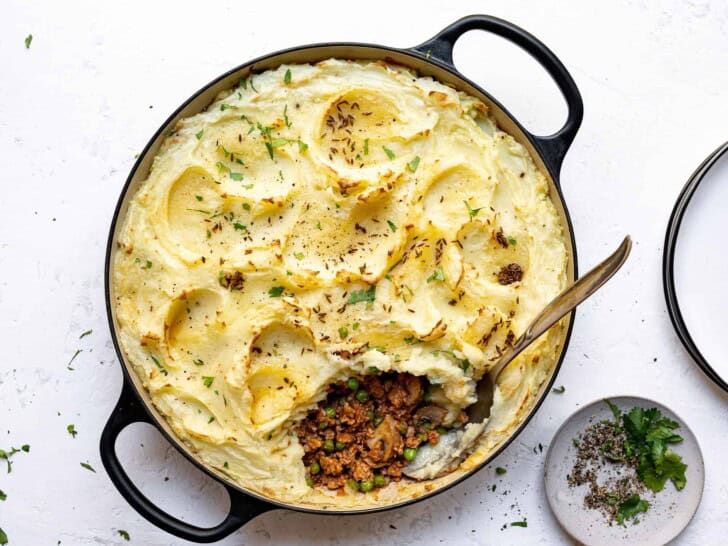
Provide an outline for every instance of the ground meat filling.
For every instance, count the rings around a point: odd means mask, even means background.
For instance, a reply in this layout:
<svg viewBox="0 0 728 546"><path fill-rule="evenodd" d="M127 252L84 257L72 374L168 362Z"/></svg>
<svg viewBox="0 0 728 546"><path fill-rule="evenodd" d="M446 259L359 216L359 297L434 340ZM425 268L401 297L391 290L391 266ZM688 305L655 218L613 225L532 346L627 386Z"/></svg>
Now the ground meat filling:
<svg viewBox="0 0 728 546"><path fill-rule="evenodd" d="M523 271L520 265L516 263L511 263L502 267L497 275L498 281L501 285L507 285L511 284L515 282L520 282L523 277Z"/></svg>
<svg viewBox="0 0 728 546"><path fill-rule="evenodd" d="M303 461L306 467L309 485L344 491L345 486L364 493L402 478L402 469L414 458L418 446L426 442L437 445L440 435L449 429L443 425L448 410L429 403L427 380L404 373L352 377L346 382L331 385L325 400L294 428L304 449ZM453 426L462 426L468 419L462 411Z"/></svg>

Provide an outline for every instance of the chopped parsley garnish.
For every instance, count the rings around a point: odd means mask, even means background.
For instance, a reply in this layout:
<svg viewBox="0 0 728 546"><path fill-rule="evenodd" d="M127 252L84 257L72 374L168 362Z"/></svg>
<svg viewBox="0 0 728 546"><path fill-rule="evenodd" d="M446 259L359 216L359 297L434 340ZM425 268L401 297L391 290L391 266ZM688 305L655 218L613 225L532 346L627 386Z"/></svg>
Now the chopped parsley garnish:
<svg viewBox="0 0 728 546"><path fill-rule="evenodd" d="M213 383L215 378L212 376L203 376L203 385L204 383L205 387L210 388Z"/></svg>
<svg viewBox="0 0 728 546"><path fill-rule="evenodd" d="M321 225L320 221L317 221L316 226L317 229L321 230L323 229Z"/></svg>
<svg viewBox="0 0 728 546"><path fill-rule="evenodd" d="M72 371L76 370L70 365L83 350L81 349L77 349L71 358L67 365L67 369Z"/></svg>
<svg viewBox="0 0 728 546"><path fill-rule="evenodd" d="M74 438L76 437L77 433L76 429L74 424L70 424L67 426L67 430L70 435Z"/></svg>
<svg viewBox="0 0 728 546"><path fill-rule="evenodd" d="M668 444L679 443L684 439L673 431L679 427L678 423L662 416L661 412L655 408L645 409L636 407L625 414L608 401L616 420L618 426L622 426L627 437L624 447L627 457L638 457L637 474L641 481L650 489L655 492L661 491L664 487L667 480L671 480L677 490L682 490L686 484L685 472L687 465L682 462L682 457L668 448Z"/></svg>
<svg viewBox="0 0 728 546"><path fill-rule="evenodd" d="M213 416L211 416L208 421L208 424L211 424L214 420L215 422L215 417Z"/></svg>
<svg viewBox="0 0 728 546"><path fill-rule="evenodd" d="M367 289L358 290L354 291L350 294L346 304L355 304L361 302L373 303L375 299L376 285L372 285Z"/></svg>
<svg viewBox="0 0 728 546"><path fill-rule="evenodd" d="M237 106L223 103L220 107L220 110L223 111L230 109L235 109L239 108Z"/></svg>
<svg viewBox="0 0 728 546"><path fill-rule="evenodd" d="M8 544L8 538L5 532L0 527L0 545L2 545L3 546ZM27 43L27 38L26 41Z"/></svg>
<svg viewBox="0 0 728 546"><path fill-rule="evenodd" d="M421 157L417 156L407 164L408 169L413 173L416 171L418 166L420 162L420 158Z"/></svg>
<svg viewBox="0 0 728 546"><path fill-rule="evenodd" d="M93 330L91 329L84 331L79 337L80 340L88 335L92 334Z"/></svg>
<svg viewBox="0 0 728 546"><path fill-rule="evenodd" d="M204 365L204 361L203 360L198 358L193 360L193 364L197 366L200 366Z"/></svg>
<svg viewBox="0 0 728 546"><path fill-rule="evenodd" d="M229 468L229 465L227 461L225 461L223 465L225 469L226 468Z"/></svg>
<svg viewBox="0 0 728 546"><path fill-rule="evenodd" d="M528 525L526 520L522 520L524 521L515 521L510 523L511 526L522 527L527 527Z"/></svg>
<svg viewBox="0 0 728 546"><path fill-rule="evenodd" d="M252 189L254 186L254 184L252 183L248 184L243 184L242 187L246 189Z"/></svg>
<svg viewBox="0 0 728 546"><path fill-rule="evenodd" d="M441 266L439 266L427 279L428 283L432 282L436 280L439 281L445 281L445 277L444 272Z"/></svg>
<svg viewBox="0 0 728 546"><path fill-rule="evenodd" d="M343 339L346 339L348 336L349 332L347 327L345 326L343 326L338 329L339 336Z"/></svg>
<svg viewBox="0 0 728 546"><path fill-rule="evenodd" d="M561 394L565 392L565 386L561 385L563 386L555 387L552 390L552 392L559 394Z"/></svg>
<svg viewBox="0 0 728 546"><path fill-rule="evenodd" d="M200 140L202 137L204 133L204 130L201 130L195 134L197 140Z"/></svg>
<svg viewBox="0 0 728 546"><path fill-rule="evenodd" d="M118 534L126 541L128 541L130 540L130 536L128 532L125 530L117 530Z"/></svg>
<svg viewBox="0 0 728 546"><path fill-rule="evenodd" d="M517 243L517 240L511 236L509 236L508 239L509 244L514 245L514 247Z"/></svg>
<svg viewBox="0 0 728 546"><path fill-rule="evenodd" d="M499 475L503 475L507 473L507 471L506 469L501 467L497 467L495 470L496 474Z"/></svg>
<svg viewBox="0 0 728 546"><path fill-rule="evenodd" d="M303 153L308 149L308 145L304 142L302 140L298 139L297 141L299 149L299 153Z"/></svg>
<svg viewBox="0 0 728 546"><path fill-rule="evenodd" d="M305 256L304 253L300 252L294 252L294 257L298 260L303 260Z"/></svg>
<svg viewBox="0 0 728 546"><path fill-rule="evenodd" d="M385 146L382 146L383 149L386 154L390 160L394 159L396 157L394 152L390 149Z"/></svg>
<svg viewBox="0 0 728 546"><path fill-rule="evenodd" d="M150 355L151 358L153 362L163 375L168 375L168 373L166 369L161 365L159 361L154 355Z"/></svg>
<svg viewBox="0 0 728 546"><path fill-rule="evenodd" d="M242 181L244 177L245 176L241 173L235 172L230 172L229 174L230 178L236 181Z"/></svg>
<svg viewBox="0 0 728 546"><path fill-rule="evenodd" d="M284 121L287 128L290 128L292 125L287 115L287 109L288 105L286 104L284 107L284 111L283 113L284 117Z"/></svg>
<svg viewBox="0 0 728 546"><path fill-rule="evenodd" d="M243 209L247 211L250 211L251 209L251 207L249 203L243 203L242 206Z"/></svg>
<svg viewBox="0 0 728 546"><path fill-rule="evenodd" d="M152 261L151 261L147 259L146 262L146 269L151 269L152 265Z"/></svg>
<svg viewBox="0 0 728 546"><path fill-rule="evenodd" d="M642 499L636 494L629 497L620 504L617 511L617 522L621 525L625 526L625 520L634 518L639 513L646 512L650 505L646 500Z"/></svg>
<svg viewBox="0 0 728 546"><path fill-rule="evenodd" d="M268 293L270 297L275 298L281 297L284 291L284 287L282 286L277 286L269 289Z"/></svg>
<svg viewBox="0 0 728 546"><path fill-rule="evenodd" d="M0 501L5 501L7 498L7 496L4 491L0 490Z"/></svg>
<svg viewBox="0 0 728 546"><path fill-rule="evenodd" d="M287 85L291 83L291 76L292 78L291 70L289 69L287 69L284 78L284 83Z"/></svg>
<svg viewBox="0 0 728 546"><path fill-rule="evenodd" d="M387 222L392 232L396 232L397 231L397 227L392 221L388 219Z"/></svg>
<svg viewBox="0 0 728 546"><path fill-rule="evenodd" d="M441 353L448 355L452 358L457 361L459 366L464 372L468 370L470 366L470 362L468 358L461 359L451 350L440 349L438 350L432 351L432 354L437 357Z"/></svg>
<svg viewBox="0 0 728 546"><path fill-rule="evenodd" d="M247 90L247 79L243 78L242 77L239 81L239 87L241 87L246 90Z"/></svg>
<svg viewBox="0 0 728 546"><path fill-rule="evenodd" d="M89 464L87 463L82 462L81 461L80 466L92 472L96 473L95 469Z"/></svg>
<svg viewBox="0 0 728 546"><path fill-rule="evenodd" d="M472 219L485 207L481 207L476 209L471 208L467 201L463 201L468 211L468 212L470 219Z"/></svg>
<svg viewBox="0 0 728 546"><path fill-rule="evenodd" d="M203 197L200 195L195 195L196 200L199 202L203 201Z"/></svg>
<svg viewBox="0 0 728 546"><path fill-rule="evenodd" d="M352 329L356 331L359 327L359 322L354 322L352 325Z"/></svg>
<svg viewBox="0 0 728 546"><path fill-rule="evenodd" d="M7 464L7 474L11 473L12 469L11 458L13 456L17 453L21 451L26 452L26 453L30 451L30 446L26 444L19 449L14 447L10 447L10 451L7 451L0 449L0 459L5 459Z"/></svg>
<svg viewBox="0 0 728 546"><path fill-rule="evenodd" d="M29 34L25 39L24 41L26 49L29 49L32 42L33 38L32 34Z"/></svg>
<svg viewBox="0 0 728 546"><path fill-rule="evenodd" d="M233 225L234 229L237 231L247 231L247 226L244 225L237 222L236 221Z"/></svg>

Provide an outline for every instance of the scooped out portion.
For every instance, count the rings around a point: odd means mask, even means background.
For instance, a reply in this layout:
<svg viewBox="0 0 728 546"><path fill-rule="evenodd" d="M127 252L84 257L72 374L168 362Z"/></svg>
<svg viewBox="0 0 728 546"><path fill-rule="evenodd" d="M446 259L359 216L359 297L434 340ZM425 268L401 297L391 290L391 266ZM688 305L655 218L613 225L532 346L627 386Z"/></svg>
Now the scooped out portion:
<svg viewBox="0 0 728 546"><path fill-rule="evenodd" d="M402 478L402 469L415 458L419 447L424 444L437 445L441 436L453 428L461 428L468 421L464 411L453 412L433 402L433 388L426 379L407 373L390 373L381 375L367 375L331 385L324 400L299 423L295 430L304 450L303 460L307 470L308 485L335 490L346 488L365 493Z"/></svg>

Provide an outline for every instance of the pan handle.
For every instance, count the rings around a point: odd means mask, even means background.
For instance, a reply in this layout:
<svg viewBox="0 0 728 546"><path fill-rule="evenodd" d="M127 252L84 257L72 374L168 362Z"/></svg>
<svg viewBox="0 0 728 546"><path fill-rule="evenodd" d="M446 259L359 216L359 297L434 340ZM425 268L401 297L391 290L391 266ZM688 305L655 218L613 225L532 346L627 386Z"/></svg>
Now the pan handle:
<svg viewBox="0 0 728 546"><path fill-rule="evenodd" d="M211 528L201 528L182 521L170 515L151 502L133 483L120 463L115 448L116 439L121 431L127 426L136 422L155 424L137 399L135 394L125 381L120 398L109 419L102 433L100 444L101 460L112 481L122 495L139 514L158 527L180 538L199 543L209 543L218 541L239 529L246 522L275 507L267 503L243 494L229 486L225 486L230 498L230 511L222 522Z"/></svg>
<svg viewBox="0 0 728 546"><path fill-rule="evenodd" d="M568 117L563 127L554 134L547 136L538 136L528 133L554 177L557 178L565 155L574 139L583 118L583 101L574 80L559 59L538 39L519 27L499 18L487 15L469 15L453 23L429 40L413 48L417 52L422 53L430 60L434 59L455 70L452 53L456 41L466 32L472 30L482 30L490 32L508 40L522 48L539 62L550 75L559 88L568 105Z"/></svg>

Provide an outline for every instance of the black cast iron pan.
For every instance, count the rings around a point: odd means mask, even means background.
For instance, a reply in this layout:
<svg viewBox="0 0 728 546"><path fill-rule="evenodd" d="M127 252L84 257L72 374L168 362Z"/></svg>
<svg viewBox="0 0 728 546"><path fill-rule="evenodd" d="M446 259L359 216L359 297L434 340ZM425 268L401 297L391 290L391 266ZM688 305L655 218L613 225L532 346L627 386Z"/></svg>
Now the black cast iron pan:
<svg viewBox="0 0 728 546"><path fill-rule="evenodd" d="M123 220L129 201L147 175L161 142L178 120L204 110L219 92L232 87L242 78L255 71L262 71L289 63L309 63L331 58L366 60L383 60L411 67L424 76L429 76L479 98L486 103L499 126L525 146L549 182L550 194L569 237L565 237L569 261L567 279L572 282L578 273L575 246L570 218L560 190L559 173L563 159L582 121L583 105L578 89L565 67L543 43L522 29L506 21L486 15L472 15L457 21L423 44L410 49L397 49L384 46L356 43L315 44L288 49L261 57L227 72L197 92L173 113L147 144L127 179L112 220L105 263L105 294L112 340L124 373L124 382L120 398L102 433L100 445L102 461L113 483L128 502L151 523L179 537L196 542L214 542L232 533L252 518L271 509L282 508L321 514L352 514L385 510L423 500L443 491L481 469L504 449L520 432L536 411L549 391L563 359L573 325L572 315L565 330L560 358L548 380L541 385L529 413L507 441L477 468L457 476L450 481L417 498L379 507L355 510L317 509L280 502L246 490L221 473L203 464L186 445L177 438L165 420L154 407L139 379L125 358L117 337L112 290L112 257L116 242L117 225ZM560 89L568 105L568 118L561 130L549 136L536 136L526 131L506 109L485 91L461 75L453 65L452 51L457 39L469 30L484 30L500 36L523 48L546 69ZM120 463L115 450L116 438L125 427L134 422L151 423L186 457L201 470L224 485L231 499L229 513L221 523L211 528L201 528L182 521L166 513L146 498L132 482Z"/></svg>

